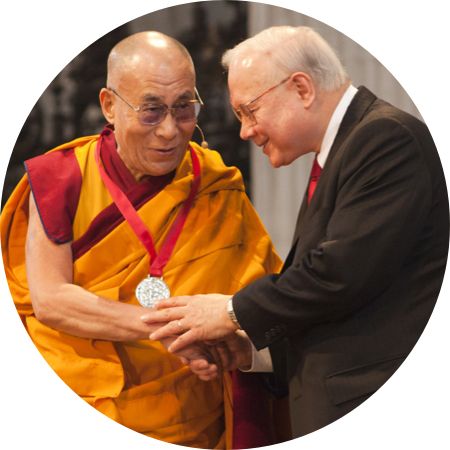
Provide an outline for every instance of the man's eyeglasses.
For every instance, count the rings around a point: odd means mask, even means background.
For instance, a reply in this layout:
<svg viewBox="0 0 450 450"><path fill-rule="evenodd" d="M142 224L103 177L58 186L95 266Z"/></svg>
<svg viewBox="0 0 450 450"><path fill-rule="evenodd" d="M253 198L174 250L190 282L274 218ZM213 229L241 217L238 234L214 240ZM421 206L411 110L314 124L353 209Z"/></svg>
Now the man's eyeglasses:
<svg viewBox="0 0 450 450"><path fill-rule="evenodd" d="M238 109L232 109L237 118L241 123L244 119L248 121L251 125L256 125L257 121L251 106L254 103L265 95L286 82L290 79L290 75L284 79L280 82L273 86L272 86L256 97L249 101L244 104L239 105Z"/></svg>
<svg viewBox="0 0 450 450"><path fill-rule="evenodd" d="M170 107L168 105L160 103L145 103L137 107L132 105L119 94L115 89L108 87L108 89L138 114L138 119L142 125L156 125L162 122L167 115L169 111L177 122L186 122L195 121L201 109L204 104L200 97L196 88L194 88L197 99L184 100L180 100Z"/></svg>

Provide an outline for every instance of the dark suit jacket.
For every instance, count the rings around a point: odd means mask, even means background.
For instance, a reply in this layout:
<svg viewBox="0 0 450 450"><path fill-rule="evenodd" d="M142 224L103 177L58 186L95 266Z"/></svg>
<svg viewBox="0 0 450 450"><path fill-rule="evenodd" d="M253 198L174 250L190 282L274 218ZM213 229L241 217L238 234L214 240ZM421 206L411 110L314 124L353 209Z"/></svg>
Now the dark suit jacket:
<svg viewBox="0 0 450 450"><path fill-rule="evenodd" d="M269 346L273 360L275 376L286 381L296 375L301 389L297 412L301 435L311 432L337 419L358 405L374 392L392 375L415 345L431 314L442 283L448 250L449 228L449 207L444 175L435 146L427 128L422 122L379 99L362 86L354 98L343 119L310 205L304 199L299 215L292 248L280 275L267 276L253 283L235 295L233 303L237 319L258 349Z"/></svg>

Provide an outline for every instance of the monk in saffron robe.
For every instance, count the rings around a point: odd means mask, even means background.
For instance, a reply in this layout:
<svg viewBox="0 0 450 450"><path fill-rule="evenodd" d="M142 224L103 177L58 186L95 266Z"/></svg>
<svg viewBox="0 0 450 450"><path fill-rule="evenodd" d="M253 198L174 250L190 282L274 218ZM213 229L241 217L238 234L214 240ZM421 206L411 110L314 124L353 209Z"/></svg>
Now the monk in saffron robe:
<svg viewBox="0 0 450 450"><path fill-rule="evenodd" d="M108 59L107 87L99 92L102 111L109 124L101 134L77 139L25 162L27 173L13 192L1 215L1 242L7 279L16 307L31 338L45 359L65 383L93 407L130 429L167 442L199 448L233 448L233 389L230 375L208 382L200 381L183 362L208 355L204 347L191 347L179 357L167 352L165 342L149 341L149 334L157 328L140 320L149 309L138 303L135 288L148 274L154 256L168 246L167 257L159 269L173 296L206 292L232 294L251 281L280 269L280 261L245 193L241 175L236 168L226 167L218 154L191 141L201 100L196 97L194 68L187 50L173 39L157 32L143 32L128 37L113 48ZM153 256L132 227L133 220L144 223L153 242ZM248 437L246 446L258 446L272 443L268 437ZM255 418L255 427L261 435L271 427L261 416ZM117 199L117 195L134 210L131 220ZM250 423L252 419L241 412L240 416Z"/></svg>

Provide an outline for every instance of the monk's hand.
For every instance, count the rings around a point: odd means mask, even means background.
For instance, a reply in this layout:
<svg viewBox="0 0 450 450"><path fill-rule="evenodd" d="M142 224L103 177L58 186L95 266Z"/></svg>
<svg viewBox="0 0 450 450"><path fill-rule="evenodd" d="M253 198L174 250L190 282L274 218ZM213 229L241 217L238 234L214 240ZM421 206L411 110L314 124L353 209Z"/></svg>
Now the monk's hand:
<svg viewBox="0 0 450 450"><path fill-rule="evenodd" d="M216 349L203 343L189 345L180 351L181 352L173 353L180 359L183 364L191 366L192 363L196 369L194 373L202 380L207 381L216 378L221 369L220 365L221 362ZM168 337L170 338L161 339L160 341L167 349L176 338L177 337Z"/></svg>
<svg viewBox="0 0 450 450"><path fill-rule="evenodd" d="M201 341L220 340L233 333L237 330L237 326L232 322L227 313L227 302L231 296L217 294L174 297L160 302L147 322L145 315L141 318L146 323L164 322L168 322L160 328L150 334L150 339L155 340L159 340L174 335L178 335L177 339L167 348L171 352L178 352L185 347L196 342Z"/></svg>
<svg viewBox="0 0 450 450"><path fill-rule="evenodd" d="M193 345L200 345L206 356L198 359L194 357L188 362L188 366L195 375L197 375L200 380L207 381L214 380L222 373L224 369L222 365L223 361L218 351L216 346L206 343L201 343ZM184 352L184 349L180 351ZM191 346L186 347L190 348Z"/></svg>
<svg viewBox="0 0 450 450"><path fill-rule="evenodd" d="M216 378L222 372L238 369L249 369L252 362L252 352L250 340L242 330L239 330L227 336L222 340L209 341L204 343L210 348L209 353L216 364L208 363L203 360L194 359L189 362L189 366L192 372L196 374L201 380L208 381Z"/></svg>
<svg viewBox="0 0 450 450"><path fill-rule="evenodd" d="M217 365L209 363L204 360L194 360L189 362L189 367L194 374L197 375L200 380L205 381L210 381L216 379L221 372Z"/></svg>

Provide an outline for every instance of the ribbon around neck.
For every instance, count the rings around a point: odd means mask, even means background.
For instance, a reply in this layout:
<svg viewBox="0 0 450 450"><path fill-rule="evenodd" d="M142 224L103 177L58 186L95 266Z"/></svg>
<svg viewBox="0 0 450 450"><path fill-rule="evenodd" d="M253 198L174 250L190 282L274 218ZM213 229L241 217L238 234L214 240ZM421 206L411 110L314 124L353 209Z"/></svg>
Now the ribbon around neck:
<svg viewBox="0 0 450 450"><path fill-rule="evenodd" d="M186 220L189 212L192 206L200 185L201 177L200 163L197 155L192 147L189 147L192 163L194 177L188 197L183 203L159 251L157 253L150 231L145 224L128 198L109 176L104 168L101 158L101 147L105 144L113 145L114 135L110 130L105 130L101 135L96 147L95 154L95 159L102 179L115 204L127 222L146 249L150 257L149 274L156 277L162 277L164 268L169 260L184 226Z"/></svg>

